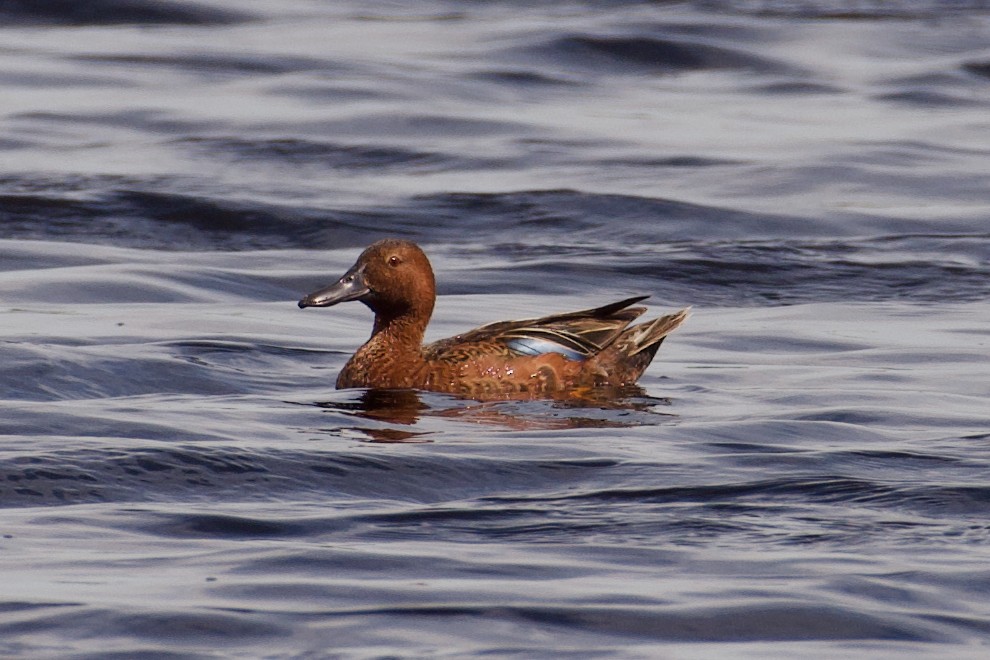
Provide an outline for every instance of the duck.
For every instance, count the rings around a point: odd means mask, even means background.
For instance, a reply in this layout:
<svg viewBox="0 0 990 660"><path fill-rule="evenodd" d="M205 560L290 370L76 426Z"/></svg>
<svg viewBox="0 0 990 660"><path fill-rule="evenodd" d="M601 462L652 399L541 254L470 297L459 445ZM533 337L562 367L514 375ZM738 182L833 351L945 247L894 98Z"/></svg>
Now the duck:
<svg viewBox="0 0 990 660"><path fill-rule="evenodd" d="M423 340L436 303L436 283L432 266L424 251L412 241L388 238L371 244L336 282L306 295L298 303L299 308L326 307L357 300L375 313L371 336L344 365L336 380L336 388L415 389L481 398L500 397L537 397L602 387L618 387L635 384L654 358L665 338L685 322L691 307L636 325L630 324L647 310L637 304L650 296L639 295L594 308L529 319L493 322L461 334L424 345Z"/></svg>

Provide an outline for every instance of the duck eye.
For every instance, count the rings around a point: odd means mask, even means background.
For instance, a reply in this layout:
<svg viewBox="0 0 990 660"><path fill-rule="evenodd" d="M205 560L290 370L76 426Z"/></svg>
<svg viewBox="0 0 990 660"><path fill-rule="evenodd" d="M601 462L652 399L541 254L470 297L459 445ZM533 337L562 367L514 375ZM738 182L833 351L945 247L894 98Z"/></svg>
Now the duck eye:
<svg viewBox="0 0 990 660"><path fill-rule="evenodd" d="M388 262L389 266L394 267L398 266L401 261L399 257L394 255L389 258Z"/></svg>

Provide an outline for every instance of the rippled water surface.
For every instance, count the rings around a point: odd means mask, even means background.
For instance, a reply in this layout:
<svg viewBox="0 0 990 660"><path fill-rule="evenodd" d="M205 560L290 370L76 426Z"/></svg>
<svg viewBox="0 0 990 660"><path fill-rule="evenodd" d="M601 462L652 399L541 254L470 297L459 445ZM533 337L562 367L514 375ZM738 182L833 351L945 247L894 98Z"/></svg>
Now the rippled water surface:
<svg viewBox="0 0 990 660"><path fill-rule="evenodd" d="M0 3L0 532L0 655L7 657L744 657L985 658L990 649L990 14L981 2L423 2L51 0ZM434 393L334 390L336 372L370 331L371 313L359 305L300 311L294 301L345 271L364 245L387 235L418 240L433 259L441 293L428 339L444 337L486 322L586 307L651 293L649 317L693 304L694 316L666 342L639 387L582 399L477 402Z"/></svg>

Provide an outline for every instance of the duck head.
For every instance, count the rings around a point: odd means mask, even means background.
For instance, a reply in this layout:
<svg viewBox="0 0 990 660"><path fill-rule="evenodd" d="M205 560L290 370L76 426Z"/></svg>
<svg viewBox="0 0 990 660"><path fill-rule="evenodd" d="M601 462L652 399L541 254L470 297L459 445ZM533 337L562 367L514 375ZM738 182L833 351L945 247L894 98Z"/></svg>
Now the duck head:
<svg viewBox="0 0 990 660"><path fill-rule="evenodd" d="M365 304L379 317L390 318L411 315L429 320L435 300L435 280L431 265L424 252L414 243L405 240L387 239L372 244L361 254L354 265L335 283L305 296L298 304L299 308L314 307L328 307L339 303L356 300Z"/></svg>

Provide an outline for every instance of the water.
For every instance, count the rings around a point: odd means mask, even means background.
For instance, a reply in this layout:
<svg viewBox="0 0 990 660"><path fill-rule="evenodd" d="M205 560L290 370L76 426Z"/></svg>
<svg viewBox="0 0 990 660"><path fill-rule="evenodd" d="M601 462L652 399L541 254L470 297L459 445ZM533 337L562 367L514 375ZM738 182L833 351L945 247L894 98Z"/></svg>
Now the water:
<svg viewBox="0 0 990 660"><path fill-rule="evenodd" d="M989 15L981 2L772 2L406 3L53 1L0 4L0 655L7 657L753 657L984 658L990 641L990 332ZM335 391L335 374L369 332L371 316L360 304L300 312L296 299L341 274L365 245L387 235L421 242L434 261L441 292L430 340L486 322L586 307L641 293L652 293L650 316L693 304L695 315L668 341L640 385L609 400L477 402L436 394Z"/></svg>

